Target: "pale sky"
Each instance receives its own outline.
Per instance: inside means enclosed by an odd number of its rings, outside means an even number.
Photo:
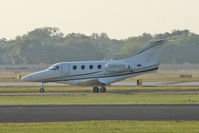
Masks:
[[[8,39],[13,38],[18,35],[22,35],[36,28],[46,27],[49,26],[54,27],[58,27],[65,35],[72,32],[77,33],[82,33],[88,35],[92,33],[97,33],[106,32],[109,37],[117,39],[126,38],[130,36],[136,36],[141,34],[145,32],[153,34],[158,33],[170,32],[174,29],[188,29],[193,32],[199,33],[199,0],[0,0],[0,38],[4,37]]]

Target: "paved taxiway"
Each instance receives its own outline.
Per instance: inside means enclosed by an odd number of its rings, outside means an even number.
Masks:
[[[68,121],[75,121],[98,120],[159,120],[195,120],[199,120],[199,105],[167,105],[147,105],[141,104],[143,105],[40,105],[14,106],[10,105],[6,106],[0,106],[0,123],[3,122],[47,122]]]
[[[101,93],[85,92],[58,92],[42,93],[37,92],[39,93],[0,93],[0,96],[50,96],[57,95],[61,96],[70,95],[90,95],[88,94],[97,95],[118,95],[123,94],[128,95],[143,94],[148,95],[157,94],[172,95],[170,94],[177,95],[182,95],[187,94],[191,95],[195,94],[199,94],[199,91],[130,91],[126,92],[113,92]]]
[[[199,82],[168,82],[164,81],[166,82],[160,81],[162,82],[156,81],[144,81],[143,84],[143,86],[199,86]],[[0,86],[41,86],[41,83],[39,82],[0,82]],[[120,82],[117,82],[110,85],[121,86],[135,86],[137,85],[136,82],[129,82],[124,81]],[[51,82],[53,83],[45,83],[45,86],[69,86],[66,84],[57,83]]]

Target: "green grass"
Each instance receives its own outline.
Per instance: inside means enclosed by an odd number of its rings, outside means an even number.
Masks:
[[[81,95],[77,94],[79,95],[60,95],[54,96],[56,95],[44,96],[0,96],[0,105],[60,105],[81,104],[199,104],[199,96],[197,95],[122,95],[124,94],[115,95],[117,94],[111,95],[89,94],[85,95]]]
[[[18,79],[15,77],[1,77],[0,80],[0,82],[24,82],[22,80]]]
[[[32,104],[30,105],[37,104],[43,105],[46,104],[199,104],[199,95],[155,95],[157,94],[152,95],[146,94],[148,95],[141,94],[137,95],[132,95],[133,93],[131,95],[119,94],[108,94],[110,93],[104,94],[92,94],[94,93],[88,94],[83,94],[73,93],[75,94],[67,95],[52,95],[30,96],[0,96],[0,105],[25,105]],[[175,86],[163,87],[140,87],[120,86],[109,86],[108,88],[107,86],[108,92],[129,92],[156,91],[174,91],[178,90],[185,91],[191,90],[194,91],[198,91],[199,87],[182,87],[178,86],[174,87]],[[61,93],[64,92],[92,92],[92,88],[91,87],[87,87],[65,86],[47,86],[46,88],[46,92],[50,93],[57,92]],[[39,87],[35,86],[33,87],[0,87],[0,93],[26,93],[39,92]],[[189,99],[191,99],[190,103]]]
[[[38,93],[40,88],[42,87],[40,86],[0,86],[0,93]],[[54,92],[92,92],[92,87],[86,87],[70,86],[45,86],[45,92],[49,92],[47,93]]]
[[[107,92],[130,92],[153,91],[199,91],[199,87],[195,86],[163,86],[159,87],[147,86],[143,87],[135,86],[107,86]],[[57,92],[92,92],[92,87],[88,87],[70,86],[46,86],[45,88],[46,92],[50,93]],[[0,93],[38,93],[39,91],[40,86],[7,86],[3,87],[0,87]]]
[[[63,122],[41,123],[1,123],[0,126],[0,132],[3,133],[198,133],[199,131],[199,121],[86,121],[82,122]]]
[[[154,73],[144,74],[139,76],[133,77],[129,79],[125,80],[125,81],[129,82],[133,82],[137,80],[138,79],[142,79],[144,81],[159,81],[176,82],[188,82],[199,81],[199,75],[198,71],[194,70],[184,71],[175,70],[177,71],[171,70],[173,71],[162,70],[164,71],[160,71],[156,73]],[[181,78],[178,76],[182,74],[188,75],[192,75],[192,78]]]

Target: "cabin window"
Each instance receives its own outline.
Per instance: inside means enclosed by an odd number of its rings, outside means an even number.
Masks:
[[[83,71],[85,69],[85,65],[82,65],[81,68]]]
[[[52,66],[47,69],[49,70],[54,70],[54,67]]]
[[[137,64],[137,67],[141,67],[142,65],[141,64]]]
[[[54,66],[54,70],[58,70],[59,68],[59,66]]]
[[[89,69],[93,69],[93,65],[91,65],[90,64]]]
[[[97,67],[98,69],[102,69],[100,68],[103,66],[99,65]]]
[[[60,67],[56,65],[55,66],[51,66],[51,67],[47,69],[49,70],[58,70],[59,68]]]
[[[76,70],[77,68],[77,66],[75,64],[73,67],[73,70]]]

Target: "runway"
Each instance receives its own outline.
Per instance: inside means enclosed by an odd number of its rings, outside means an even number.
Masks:
[[[141,104],[143,105],[40,105],[14,106],[10,105],[4,106],[0,106],[0,123],[15,122],[49,122],[72,121],[78,121],[99,120],[142,120],[140,121],[147,120],[167,121],[170,120],[199,120],[199,105],[161,105],[147,105]]]

